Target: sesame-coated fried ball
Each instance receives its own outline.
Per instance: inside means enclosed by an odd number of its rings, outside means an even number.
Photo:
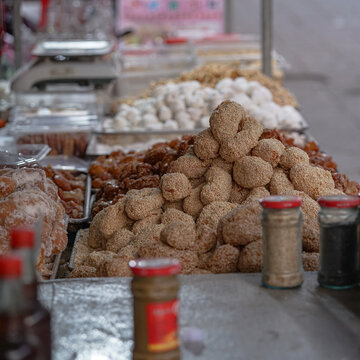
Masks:
[[[200,198],[203,204],[206,205],[211,203],[215,201],[226,201],[229,199],[232,186],[232,180],[231,175],[222,169],[215,167],[211,167],[206,174],[206,179],[207,183],[202,187]]]
[[[185,154],[185,155],[178,158],[178,159],[171,163],[169,172],[172,173],[176,172],[177,173],[183,173],[188,179],[199,178],[203,176],[207,170],[209,163],[205,161],[205,162],[201,160],[194,155],[190,154]]]
[[[224,101],[214,110],[209,120],[210,124],[210,128],[212,133],[217,141],[221,143],[223,141],[228,138],[231,138],[235,136],[238,130],[240,122],[242,118],[246,117],[246,111],[242,106],[237,103],[230,101]]]
[[[77,267],[68,275],[68,278],[89,278],[96,277],[96,268],[94,267],[81,265]]]
[[[238,185],[247,188],[251,189],[251,188],[264,186],[269,183],[273,174],[273,169],[271,165],[267,162],[258,157],[254,156],[245,156],[239,160],[235,162],[233,170],[233,176]]]
[[[224,170],[230,174],[232,174],[233,164],[232,162],[227,162],[220,156],[216,157],[218,158],[213,159],[210,166],[212,167],[216,167],[220,168]]]
[[[254,156],[258,156],[272,165],[272,167],[276,167],[280,160],[281,156],[285,149],[285,147],[279,140],[275,139],[263,139],[258,142],[258,143],[256,147],[252,150],[252,155]]]
[[[266,197],[270,196],[270,194],[266,188],[264,187],[256,187],[251,190],[247,198],[242,204],[243,205],[248,204]]]
[[[211,272],[216,273],[227,273],[236,272],[237,265],[239,257],[239,251],[236,247],[226,244],[227,245],[222,245],[215,250],[212,256],[209,261],[208,265]]]
[[[106,250],[116,253],[126,246],[134,237],[134,234],[130,231],[124,228],[125,229],[120,229],[114,232],[110,239],[107,241],[106,246]]]
[[[164,243],[178,250],[187,250],[192,249],[195,243],[196,236],[195,225],[191,225],[187,223],[179,222],[174,222],[165,226],[160,235],[160,240]]]
[[[186,197],[190,194],[191,186],[188,179],[184,174],[180,173],[172,173],[168,174],[164,174],[161,179],[160,183],[160,187],[162,191],[163,197],[168,201],[175,202],[180,200]]]
[[[205,253],[213,249],[216,245],[216,234],[215,230],[212,229],[207,226],[203,225],[197,225],[196,228],[196,237],[193,249],[195,251],[199,254]]]
[[[302,262],[304,271],[318,271],[319,267],[319,253],[311,252],[302,252]]]
[[[244,201],[245,201],[249,194],[250,190],[245,188],[243,188],[234,182],[232,184],[232,188],[230,193],[229,202],[233,203],[240,204]]]
[[[202,176],[202,177],[195,179],[197,178],[191,179],[189,179],[190,183],[193,189],[194,188],[195,188],[205,183],[206,179],[205,181],[205,176]]]
[[[199,268],[195,268],[191,273],[191,274],[198,275],[203,275],[212,274],[212,272],[208,270]]]
[[[204,184],[192,189],[189,196],[184,199],[183,204],[183,208],[184,212],[196,218],[197,218],[203,208],[203,203],[201,202],[200,195]]]
[[[222,217],[232,210],[237,207],[237,204],[233,204],[228,202],[214,202],[204,207],[199,216],[197,222],[198,225],[205,225],[216,231],[219,222]]]
[[[245,246],[240,252],[239,259],[237,267],[240,272],[251,273],[258,272],[262,271],[262,240],[257,240],[259,241],[252,242]]]
[[[225,161],[229,162],[233,162],[245,156],[256,146],[258,142],[258,138],[254,137],[250,130],[243,130],[235,135],[234,137],[228,138],[222,141],[220,147],[220,155]]]
[[[205,253],[199,254],[198,259],[198,263],[197,267],[201,269],[208,270],[209,270],[209,265],[208,265],[211,258],[213,254],[212,252],[209,252]]]
[[[263,127],[260,123],[259,121],[252,117],[247,115],[247,116],[242,119],[240,123],[240,130],[243,131],[250,131],[251,134],[253,138],[259,139],[263,132]]]
[[[309,220],[303,222],[302,231],[302,245],[304,251],[309,252],[319,252],[319,247],[320,247],[319,243],[320,233],[319,227],[317,221],[311,219],[307,219]]]
[[[270,181],[270,194],[273,195],[289,195],[293,193],[294,189],[294,187],[284,170],[280,168],[276,168]]]
[[[283,153],[280,159],[280,165],[283,169],[287,170],[291,169],[294,165],[296,165],[300,163],[305,164],[309,164],[309,158],[308,154],[304,151],[297,147],[288,147]]]
[[[174,209],[167,209],[163,214],[161,218],[161,222],[163,225],[167,225],[172,223],[175,222],[182,222],[190,225],[194,225],[194,222],[193,217],[181,211]]]
[[[176,209],[182,211],[183,209],[183,200],[178,200],[180,201],[174,202],[165,201],[163,205],[162,206],[163,211],[165,211],[169,209]]]
[[[102,236],[100,232],[100,225],[103,220],[109,209],[109,206],[98,213],[96,215],[93,219],[90,225],[89,229],[88,244],[90,248],[95,249],[101,249],[102,247]]]
[[[130,270],[128,263],[133,259],[121,256],[116,256],[110,261],[106,264],[107,276],[110,277],[124,277],[128,276],[128,277],[132,276],[131,268]]]
[[[260,220],[261,206],[258,201],[254,201],[245,205],[241,205],[224,216],[220,221],[222,229],[222,238],[225,243],[235,246],[245,245],[253,241],[261,240],[262,236],[262,228]]]
[[[141,257],[141,251],[147,247],[148,247],[160,242],[160,234],[164,227],[163,223],[158,225],[152,225],[145,229],[139,232],[136,236],[132,244],[139,249],[139,253]]]
[[[206,129],[198,134],[195,141],[194,146],[194,152],[198,158],[202,159],[203,160],[213,159],[217,157],[218,155],[219,148],[219,144],[212,134],[210,130],[211,129]]]
[[[116,254],[110,251],[95,251],[91,253],[90,253],[86,260],[85,260],[83,265],[93,267],[97,269],[100,265],[100,264],[113,258]]]
[[[311,196],[314,200],[318,199],[320,195],[328,191],[330,192],[335,189],[335,184],[330,171],[325,170],[321,168],[308,165],[300,163],[292,167],[290,171],[290,178],[296,190],[304,191],[307,194]]]
[[[151,215],[154,210],[160,209],[164,202],[164,199],[161,193],[161,190],[157,188],[143,188],[145,189],[137,190],[132,192],[128,192],[126,199],[125,210],[130,219],[137,220],[143,219]]]
[[[162,210],[160,209],[154,211],[151,215],[143,219],[137,221],[133,224],[132,231],[134,234],[138,234],[141,230],[145,229],[149,226],[151,225],[160,224],[161,220]]]

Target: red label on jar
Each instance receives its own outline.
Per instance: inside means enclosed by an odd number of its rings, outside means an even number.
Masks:
[[[152,352],[163,352],[175,349],[179,346],[178,333],[178,325],[177,321],[178,317],[178,299],[166,302],[148,304],[146,308],[148,337],[148,350]]]

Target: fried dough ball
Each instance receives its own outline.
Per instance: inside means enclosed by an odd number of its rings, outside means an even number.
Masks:
[[[262,241],[258,240],[250,243],[243,248],[240,253],[238,262],[237,267],[240,272],[251,273],[258,272],[262,272]]]
[[[285,170],[279,169],[281,168],[276,168],[270,181],[270,194],[273,195],[288,195],[292,194],[294,190],[294,186],[293,185],[288,178],[288,177],[284,171]]]
[[[90,224],[89,230],[88,243],[89,247],[95,249],[101,249],[102,247],[102,236],[100,232],[100,225],[102,222],[109,209],[109,206],[98,213],[97,213]]]
[[[82,265],[77,267],[68,275],[68,278],[89,278],[96,277],[96,268],[91,266],[86,266]]]
[[[319,253],[311,252],[302,252],[302,262],[304,271],[318,271],[319,267]]]
[[[204,175],[207,170],[209,164],[205,161],[200,160],[199,158],[192,154],[186,154],[180,157],[175,161],[171,163],[169,173],[181,173],[185,175],[189,179],[200,178]]]
[[[216,249],[211,257],[208,262],[209,270],[214,273],[227,273],[236,272],[238,262],[239,258],[239,250],[235,247],[227,244],[221,246]]]
[[[215,201],[226,201],[229,199],[232,186],[232,180],[231,175],[222,169],[215,167],[211,167],[206,174],[206,179],[207,183],[202,187],[200,198],[203,204],[206,205],[211,203]]]
[[[126,199],[122,198],[115,204],[108,207],[108,210],[104,216],[99,226],[101,235],[106,239],[110,238],[115,231],[126,226],[128,224],[132,222],[129,218],[125,212]]]
[[[232,174],[233,164],[232,162],[227,162],[220,156],[216,157],[218,158],[213,159],[211,163],[211,167],[217,167],[222,169],[230,174]]]
[[[160,181],[160,187],[162,191],[163,197],[168,201],[173,202],[178,201],[186,197],[190,194],[191,186],[188,179],[184,174],[180,173],[171,173],[169,174],[164,174]]]
[[[206,129],[198,134],[195,141],[194,146],[194,152],[199,159],[203,160],[207,160],[216,158],[218,154],[219,148],[219,144],[215,138],[214,137],[210,129]]]
[[[304,151],[297,147],[288,147],[283,153],[280,159],[280,166],[286,170],[290,169],[294,166],[301,163],[305,165],[309,165],[309,158],[308,154]]]
[[[117,253],[123,248],[134,238],[134,234],[130,231],[124,228],[116,231],[113,234],[106,244],[106,250],[116,253]]]
[[[275,139],[263,139],[258,142],[258,143],[256,147],[252,150],[252,155],[254,156],[258,156],[272,165],[272,167],[276,167],[278,164],[280,160],[281,156],[285,149],[285,147],[279,140]]]
[[[161,209],[157,209],[159,210],[155,210],[150,216],[143,219],[139,220],[135,222],[132,228],[132,232],[135,234],[138,234],[141,230],[145,229],[149,226],[151,225],[160,224],[161,220],[161,217],[162,213]]]
[[[222,232],[221,236],[225,243],[235,246],[245,245],[253,241],[261,240],[262,236],[262,228],[260,220],[260,215],[262,210],[261,206],[256,200],[246,205],[241,205],[224,216],[220,221]]]
[[[245,188],[243,188],[234,182],[232,184],[232,188],[230,193],[229,202],[233,203],[240,204],[244,201],[245,201],[249,194],[250,190]]]
[[[144,188],[144,189],[132,191],[129,191],[126,198],[125,210],[129,218],[136,220],[140,220],[145,218],[151,215],[153,211],[161,208],[164,203],[164,199],[161,193],[161,190],[157,188]]]
[[[100,265],[100,264],[113,258],[116,254],[110,251],[92,251],[94,252],[90,253],[86,260],[85,260],[83,265],[93,267],[97,269]]]
[[[203,176],[199,178],[189,179],[190,183],[192,188],[195,188],[205,183],[206,179],[205,181],[205,176]]]
[[[181,211],[174,209],[167,209],[163,214],[161,218],[161,224],[166,225],[170,224],[174,222],[180,222],[185,223],[190,225],[194,225],[194,222],[193,217]]]
[[[200,195],[202,190],[204,186],[204,184],[202,184],[197,187],[192,189],[189,196],[184,199],[183,204],[183,208],[184,212],[196,218],[197,218],[203,208],[203,204],[200,198]]]
[[[136,236],[132,244],[139,249],[139,253],[141,257],[142,256],[140,251],[155,244],[160,242],[160,234],[164,227],[163,223],[158,225],[152,225],[145,229],[139,232]]]
[[[208,270],[199,268],[195,268],[192,272],[191,274],[196,275],[203,275],[212,274],[212,272]]]
[[[124,247],[120,252],[105,264],[106,270],[106,276],[113,277],[133,276],[131,270],[128,264],[132,260],[136,258],[134,253],[134,249],[131,245],[127,245],[129,246]]]
[[[328,191],[333,191],[335,188],[335,184],[330,171],[325,170],[321,168],[299,163],[291,168],[290,173],[290,178],[296,190],[304,191],[305,193],[309,195],[316,201],[320,195]]]
[[[319,243],[320,233],[319,227],[317,221],[312,219],[308,219],[303,222],[302,231],[302,245],[304,251],[311,252],[319,252],[319,247],[320,247]]]
[[[258,187],[251,190],[247,198],[242,204],[243,205],[245,205],[269,196],[271,195],[265,187]]]
[[[193,249],[195,251],[199,254],[202,254],[211,251],[216,245],[216,231],[207,226],[200,224],[196,226],[196,237]]]
[[[304,192],[295,190],[293,193],[294,195],[299,197],[302,198],[301,210],[303,211],[304,216],[304,220],[309,219],[317,222],[318,214],[320,208],[319,204],[308,195]]]
[[[74,266],[77,267],[83,264],[86,259],[90,253],[91,251],[87,246],[83,245],[78,245],[76,249],[76,255],[74,261]]]
[[[236,134],[238,130],[240,122],[242,118],[246,117],[246,112],[244,108],[239,104],[231,101],[224,101],[213,111],[209,120],[210,126],[211,131],[215,139],[220,143],[229,138],[233,138]]]
[[[195,225],[191,225],[187,223],[179,222],[174,222],[165,226],[160,235],[160,240],[165,243],[178,250],[188,250],[193,248],[195,242],[196,236]]]
[[[229,202],[218,202],[216,201],[204,207],[199,216],[197,222],[198,225],[205,225],[216,231],[220,219],[232,210],[237,207],[237,204],[233,204]]]
[[[0,176],[0,198],[1,198],[5,197],[12,193],[16,190],[16,182],[11,178],[4,176]]]
[[[259,139],[259,138],[262,134],[264,129],[263,128],[259,121],[252,117],[247,115],[247,116],[242,119],[240,123],[240,130],[243,131],[250,131],[250,132],[254,138]]]
[[[165,201],[162,207],[163,210],[165,211],[169,209],[176,209],[182,211],[183,209],[183,202],[181,199],[180,201],[174,202]]]
[[[198,255],[198,263],[197,267],[204,270],[209,270],[209,265],[208,265],[211,258],[213,254],[212,252],[206,252],[208,253],[203,253]]]
[[[245,156],[256,146],[258,142],[258,138],[253,136],[250,130],[243,130],[235,135],[234,137],[228,138],[222,141],[220,148],[220,155],[225,161],[229,162],[233,162]]]
[[[271,165],[267,162],[258,157],[254,156],[245,156],[239,160],[235,162],[233,170],[233,176],[236,183],[242,187],[251,189],[251,188],[264,186],[269,183],[273,174],[273,169]]]
[[[344,192],[335,188],[335,189],[328,190],[328,189],[323,191],[319,193],[319,197],[325,196],[336,195],[347,195]]]

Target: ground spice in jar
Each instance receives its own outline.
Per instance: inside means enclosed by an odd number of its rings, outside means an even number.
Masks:
[[[358,282],[359,263],[358,244],[358,213],[359,198],[348,196],[327,196],[319,199],[318,201],[321,208],[319,212],[320,234],[320,266],[318,274],[318,281],[321,286],[334,289],[341,289],[350,288],[356,286]]]
[[[134,275],[131,286],[134,298],[134,339],[133,360],[180,360],[180,355],[178,332],[178,303],[179,281],[177,275],[180,270],[180,264],[178,260],[174,259],[140,259],[131,261],[129,265]]]
[[[301,233],[302,215],[300,208],[302,200],[298,197],[288,196],[270,196],[259,201],[263,208],[261,219],[263,230],[263,265],[262,278],[264,286],[277,289],[292,288],[300,286],[302,282],[302,263],[301,259],[302,239]]]

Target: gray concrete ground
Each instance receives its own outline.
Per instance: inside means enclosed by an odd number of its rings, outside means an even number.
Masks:
[[[274,8],[274,47],[287,59],[291,66],[285,79],[285,85],[297,96],[303,114],[309,123],[311,133],[319,142],[323,150],[332,155],[342,171],[349,175],[353,180],[360,182],[360,71],[359,61],[360,51],[360,24],[358,20],[360,13],[360,2],[356,0],[273,0]],[[260,33],[260,0],[232,0],[232,30],[237,32],[250,33]]]

